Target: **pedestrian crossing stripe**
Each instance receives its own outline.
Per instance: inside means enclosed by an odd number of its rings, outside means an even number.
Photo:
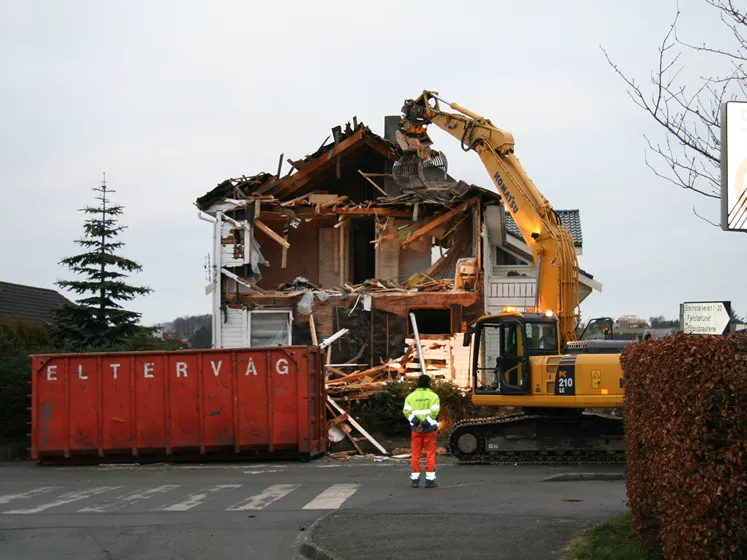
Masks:
[[[164,503],[163,499],[183,486],[172,484],[128,490],[123,490],[123,486],[101,486],[79,489],[67,492],[65,486],[46,486],[6,495],[0,495],[0,515],[29,515],[42,513],[73,504],[76,513],[100,513],[117,512],[134,506],[141,511],[137,504],[148,502],[148,512],[186,512],[217,498],[222,494],[232,496],[241,492],[242,484],[216,484],[177,498],[172,497]],[[267,487],[259,492],[245,497],[227,507],[223,511],[255,511],[264,509],[290,495],[303,486],[299,484],[275,484]],[[322,491],[301,508],[307,510],[337,510],[359,490],[361,484],[333,484]],[[44,502],[28,507],[18,507],[17,502],[34,501],[44,500]],[[13,504],[11,509],[3,511],[3,504]],[[95,500],[95,503],[83,504],[86,500]],[[65,513],[71,513],[67,507]],[[154,503],[158,499],[158,506]]]

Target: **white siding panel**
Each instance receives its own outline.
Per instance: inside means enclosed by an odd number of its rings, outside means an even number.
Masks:
[[[237,309],[227,308],[227,321],[222,326],[222,347],[227,348],[235,348],[248,347],[247,332],[247,311],[243,309]]]

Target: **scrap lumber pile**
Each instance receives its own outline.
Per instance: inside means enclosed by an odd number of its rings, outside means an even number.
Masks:
[[[327,365],[327,391],[329,395],[339,400],[364,400],[383,389],[387,383],[404,377],[404,373],[410,363],[414,358],[414,344],[411,344],[403,356],[398,359],[389,361],[378,366],[350,373],[343,372],[338,367]]]
[[[359,424],[350,416],[343,406],[343,401],[364,400],[384,389],[386,384],[402,377],[407,365],[414,359],[415,347],[412,343],[401,358],[390,361],[377,367],[364,369],[353,373],[346,373],[331,365],[326,365],[327,375],[327,409],[330,416],[327,425],[329,430],[338,429],[352,444],[358,454],[364,455],[357,438],[352,435],[356,430],[361,436],[370,442],[383,454],[387,454],[386,450]],[[344,459],[351,452],[340,452],[338,458]]]

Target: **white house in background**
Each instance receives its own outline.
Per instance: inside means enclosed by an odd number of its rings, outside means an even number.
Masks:
[[[504,307],[511,306],[519,310],[536,307],[537,268],[530,251],[513,219],[503,205],[486,207],[484,213],[484,226],[483,237],[485,259],[483,265],[485,273],[485,314],[499,313]],[[558,210],[557,213],[563,223],[569,227],[573,238],[577,256],[581,257],[583,253],[583,238],[579,210]],[[579,271],[579,297],[580,303],[595,290],[601,293],[603,285],[584,270]]]

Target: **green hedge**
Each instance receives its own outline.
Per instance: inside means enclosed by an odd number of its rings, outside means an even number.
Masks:
[[[46,332],[42,327],[31,326],[16,322],[5,322],[0,324],[0,443],[15,442],[26,439],[30,428],[28,424],[30,417],[28,409],[31,403],[29,396],[31,390],[30,380],[31,368],[30,353],[38,351],[42,352],[51,350],[51,345]]]
[[[694,336],[680,333],[666,338],[637,343],[626,347],[621,357],[624,375],[627,488],[634,528],[652,550],[661,549],[666,560],[714,559],[747,559],[747,336]]]

